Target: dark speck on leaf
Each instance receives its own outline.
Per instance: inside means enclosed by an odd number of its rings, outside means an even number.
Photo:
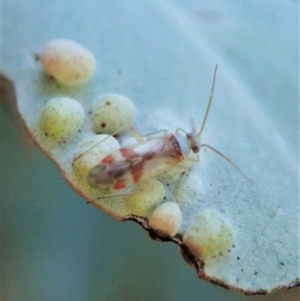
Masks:
[[[32,53],[33,58],[36,62],[40,61],[40,54],[36,53]]]
[[[111,104],[111,102],[107,101],[106,100],[105,105],[110,106]]]
[[[102,123],[101,124],[102,129],[103,128],[106,127],[106,123],[104,122]]]

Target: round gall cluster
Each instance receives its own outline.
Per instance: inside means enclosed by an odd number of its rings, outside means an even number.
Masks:
[[[137,158],[133,146],[128,153],[124,152],[125,148],[120,149],[119,142],[111,135],[117,132],[121,132],[133,123],[136,113],[136,109],[132,101],[127,97],[117,94],[109,93],[101,97],[95,104],[91,112],[90,126],[94,132],[102,134],[91,136],[81,144],[77,153],[74,157],[72,168],[77,180],[99,190],[114,189],[113,185],[115,178],[110,174],[126,177],[126,166],[133,168],[135,163],[140,163],[143,169],[142,158]],[[159,180],[151,178],[137,183],[128,195],[124,194],[125,206],[127,214],[147,218],[150,227],[163,235],[174,237],[179,231],[182,224],[183,216],[180,206],[175,202],[163,202],[166,190]],[[59,39],[51,42],[45,46],[42,55],[42,63],[46,72],[54,77],[57,81],[67,85],[74,86],[86,82],[94,71],[96,64],[94,56],[81,45],[73,41],[63,39]],[[234,239],[234,232],[230,223],[217,213],[209,209],[200,213],[193,219],[183,235],[183,242],[194,256],[203,260],[220,255],[230,248]],[[57,142],[65,141],[77,132],[82,126],[84,119],[84,111],[82,105],[77,101],[69,97],[57,97],[47,101],[41,116],[40,125],[46,136]],[[171,182],[182,177],[182,169],[173,167],[167,170],[160,175],[159,179]],[[89,182],[91,171],[100,166],[102,173],[96,169],[97,176],[101,185],[95,186]],[[182,165],[187,169],[198,160],[198,156],[193,154]],[[102,174],[109,179],[105,188],[103,183]],[[138,143],[134,138],[134,144]]]
[[[57,39],[48,43],[42,51],[41,60],[45,71],[59,82],[71,86],[79,85],[87,81],[93,73],[96,67],[96,61],[93,54],[80,44],[74,41],[66,39]],[[60,142],[64,141],[78,131],[82,125],[84,120],[84,112],[80,103],[69,97],[59,97],[49,100],[42,113],[40,124],[46,136],[50,137],[54,141]],[[132,101],[126,97],[118,94],[106,94],[98,101],[94,107],[91,119],[93,130],[97,133],[111,134],[132,124],[136,114],[136,110]]]

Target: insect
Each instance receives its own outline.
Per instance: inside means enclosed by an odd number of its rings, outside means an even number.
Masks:
[[[235,163],[219,151],[207,144],[200,144],[200,137],[203,131],[210,109],[213,98],[214,87],[216,78],[217,66],[215,68],[211,92],[202,124],[198,133],[193,125],[191,132],[186,132],[179,128],[173,133],[166,134],[161,137],[151,139],[144,141],[143,138],[136,133],[136,137],[140,144],[121,148],[102,159],[100,163],[91,169],[88,176],[88,183],[93,187],[102,190],[102,189],[119,190],[132,186],[148,178],[154,178],[162,172],[173,166],[178,164],[188,158],[190,151],[196,154],[204,147],[208,148],[218,154],[237,169],[245,178],[251,182]],[[183,132],[184,136],[179,133]]]

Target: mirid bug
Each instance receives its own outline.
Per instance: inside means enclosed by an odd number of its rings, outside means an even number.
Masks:
[[[100,163],[90,170],[88,177],[88,182],[93,188],[100,189],[120,190],[135,185],[141,181],[150,178],[154,178],[164,171],[188,158],[190,151],[196,154],[200,152],[201,148],[206,147],[218,154],[237,169],[246,179],[250,181],[234,162],[219,151],[207,144],[200,144],[200,137],[203,131],[210,109],[213,98],[214,87],[216,78],[217,66],[215,68],[211,92],[203,121],[199,132],[196,132],[194,125],[191,132],[186,132],[179,128],[173,133],[166,134],[161,137],[151,139],[144,141],[143,138],[136,133],[135,136],[140,143],[132,146],[123,147],[102,159]],[[179,134],[179,132],[183,132],[185,136]]]

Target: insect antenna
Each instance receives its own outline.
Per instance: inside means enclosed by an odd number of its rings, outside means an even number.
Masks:
[[[205,114],[201,127],[200,131],[199,132],[196,136],[196,137],[200,137],[202,133],[208,116],[210,109],[213,98],[213,96],[215,84],[217,69],[218,65],[217,64],[215,68],[213,82],[211,92],[208,103]]]
[[[199,151],[201,147],[206,147],[213,151],[224,159],[229,163],[246,179],[253,184],[255,183],[245,175],[242,171],[235,163],[222,153],[213,147],[207,144],[200,144],[199,146],[198,144]],[[214,89],[215,85],[217,69],[218,65],[216,65],[215,69],[214,74],[211,92],[208,103],[203,121],[199,132],[196,136],[198,138],[200,137],[202,133],[208,116],[213,98]]]
[[[194,119],[192,119],[190,120],[191,128],[191,132],[196,138],[197,136],[196,125]]]
[[[254,182],[246,176],[242,170],[230,159],[222,153],[210,145],[206,144],[201,144],[200,147],[206,147],[208,148],[220,156],[224,159],[229,163],[235,167],[238,172],[247,180],[253,184],[254,184]]]

